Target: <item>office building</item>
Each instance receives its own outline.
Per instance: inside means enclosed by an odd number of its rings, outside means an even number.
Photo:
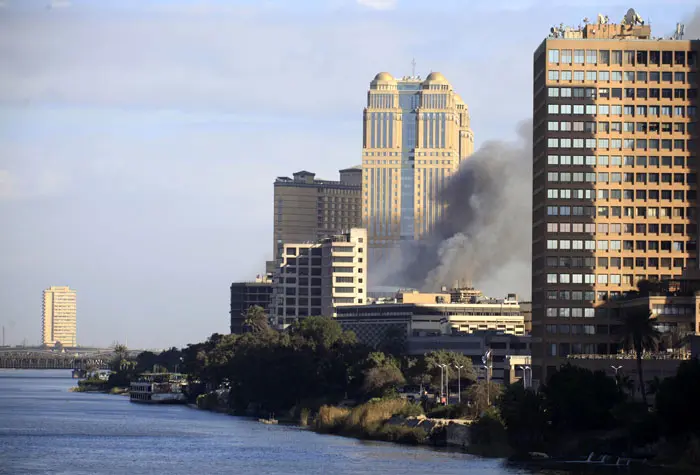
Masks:
[[[608,355],[620,350],[616,315],[604,305],[645,280],[656,281],[680,276],[684,269],[697,269],[697,150],[698,40],[652,38],[651,29],[632,9],[620,24],[613,24],[600,14],[597,21],[578,28],[555,28],[534,53],[532,284],[533,366],[534,379],[543,381],[573,354]]]
[[[230,325],[231,333],[242,333],[247,311],[251,306],[259,306],[268,314],[273,290],[273,283],[271,275],[262,275],[256,277],[255,281],[245,282],[235,282],[231,284],[230,291]]]
[[[76,318],[76,291],[67,286],[53,286],[43,291],[42,343],[49,346],[53,346],[59,343],[64,347],[77,347]]]
[[[325,316],[334,317],[337,309],[345,305],[360,304],[366,303],[367,287],[367,234],[365,229],[354,228],[345,233],[326,237],[312,243],[305,242],[297,243],[288,242],[283,244],[274,275],[274,287],[272,301],[272,313],[281,327],[299,318],[310,316]]]
[[[351,228],[360,227],[362,221],[360,192],[362,175],[360,166],[340,170],[340,181],[333,181],[316,179],[314,173],[303,171],[294,173],[292,178],[279,176],[274,183],[274,241],[273,256],[276,261],[281,246],[286,242],[297,243],[314,242],[326,236],[345,232]],[[268,272],[273,270],[268,268]]]
[[[364,113],[362,164],[362,224],[367,230],[371,249],[391,248],[402,240],[416,240],[427,234],[441,214],[442,206],[436,198],[449,179],[457,170],[461,162],[472,153],[474,140],[467,106],[442,74],[435,72],[430,73],[425,80],[415,76],[396,79],[386,72],[381,72],[371,81]]]
[[[379,301],[363,305],[349,305],[337,309],[337,318],[344,329],[354,331],[360,341],[376,348],[388,334],[403,338],[437,336],[448,334],[463,335],[488,331],[519,336],[525,335],[525,322],[516,296],[511,294],[506,299],[494,299],[470,296],[468,300],[451,299],[455,296],[463,294],[462,289],[456,289],[451,292],[425,294],[414,291],[398,293],[393,300],[384,298]],[[469,289],[472,294],[475,289]]]

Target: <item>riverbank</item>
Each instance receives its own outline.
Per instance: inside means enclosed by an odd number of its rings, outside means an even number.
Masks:
[[[77,386],[72,387],[68,390],[71,392],[98,393],[128,396],[129,394],[129,388],[116,386],[117,387],[108,387],[106,383],[98,384],[92,383],[88,383],[80,384],[84,381],[79,381]]]

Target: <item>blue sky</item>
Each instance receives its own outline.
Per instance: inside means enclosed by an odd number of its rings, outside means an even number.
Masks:
[[[103,345],[127,339],[132,348],[182,345],[228,329],[228,287],[231,281],[251,278],[262,271],[272,249],[272,183],[275,177],[306,168],[329,180],[337,177],[337,170],[360,162],[361,114],[369,81],[382,69],[397,75],[410,74],[413,56],[420,74],[441,70],[469,105],[477,146],[487,140],[514,138],[516,123],[531,116],[531,54],[555,23],[575,24],[602,11],[618,22],[630,2],[569,1],[358,0],[136,1],[62,1],[6,0],[0,3],[0,232],[0,324],[5,326],[9,343],[37,342],[40,336],[41,290],[51,285],[70,285],[78,290],[79,343]],[[695,1],[639,1],[634,6],[644,19],[650,18],[656,35],[671,32],[676,22],[693,14]],[[484,284],[491,293],[508,292],[492,282]]]

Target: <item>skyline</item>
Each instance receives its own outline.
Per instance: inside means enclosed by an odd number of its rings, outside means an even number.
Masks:
[[[0,277],[0,324],[6,327],[8,344],[39,340],[41,321],[38,293],[52,284],[80,288],[79,341],[86,345],[105,345],[128,338],[133,347],[167,347],[204,339],[213,332],[227,333],[229,283],[250,279],[263,272],[272,232],[272,183],[277,175],[306,168],[329,180],[341,169],[361,162],[363,104],[368,83],[379,70],[409,75],[414,56],[421,77],[433,70],[443,73],[469,106],[477,149],[490,139],[515,140],[518,121],[531,117],[531,55],[555,23],[571,24],[602,11],[618,22],[629,6],[602,7],[599,2],[553,8],[545,2],[497,3],[468,6],[446,0],[433,11],[416,8],[417,1],[313,1],[294,11],[280,2],[252,2],[195,4],[126,1],[94,5],[76,0],[66,7],[46,9],[46,2],[5,2],[0,15],[0,175],[0,215],[9,230],[0,237]],[[644,18],[651,18],[655,35],[670,33],[677,21],[686,21],[693,10],[693,2],[671,2],[672,8],[642,1],[633,5]],[[406,26],[419,16],[429,34],[422,36]],[[486,292],[494,293],[494,283],[481,283]],[[129,297],[110,301],[113,293]],[[693,32],[686,23],[686,38]]]

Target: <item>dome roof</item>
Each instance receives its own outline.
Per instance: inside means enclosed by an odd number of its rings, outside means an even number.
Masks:
[[[394,81],[394,79],[392,75],[387,72],[380,72],[374,77],[374,81]]]
[[[428,82],[432,81],[439,82],[447,82],[447,79],[439,72],[431,72],[427,77],[425,81]]]

